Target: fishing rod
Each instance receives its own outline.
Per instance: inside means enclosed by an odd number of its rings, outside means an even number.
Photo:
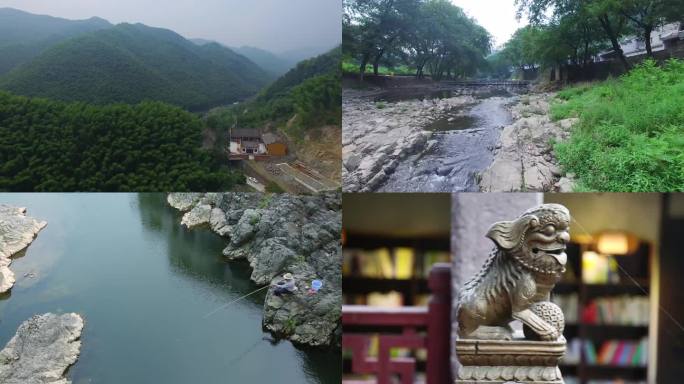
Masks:
[[[245,298],[265,289],[269,288],[269,284],[265,286],[257,289],[236,299],[233,300],[223,305],[218,307],[204,316],[203,319],[205,319],[225,308]]]

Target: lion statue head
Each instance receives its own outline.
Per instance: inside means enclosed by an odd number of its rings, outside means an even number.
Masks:
[[[569,211],[564,206],[557,204],[544,204],[527,211],[514,221],[504,221],[493,224],[486,236],[492,240],[500,250],[511,256],[524,267],[539,273],[550,274],[560,274],[564,272],[567,260],[567,256],[565,252],[567,244],[570,240],[569,227],[571,219]]]

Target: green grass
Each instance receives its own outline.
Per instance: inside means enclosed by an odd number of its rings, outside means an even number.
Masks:
[[[397,67],[391,68],[384,66],[379,66],[378,71],[379,75],[415,75],[415,71],[407,66],[402,65]],[[342,69],[343,73],[352,73],[359,74],[359,64],[354,61],[343,60],[342,65]],[[373,65],[367,64],[365,74],[373,74]]]
[[[652,61],[647,61],[620,78],[593,85],[582,85],[562,90],[558,95],[559,101],[552,106],[551,117],[556,120],[571,117],[577,117],[581,120],[573,129],[570,139],[555,145],[556,154],[564,170],[576,174],[579,182],[577,189],[583,191],[662,192],[671,191],[684,191],[684,61],[670,60],[660,68]]]

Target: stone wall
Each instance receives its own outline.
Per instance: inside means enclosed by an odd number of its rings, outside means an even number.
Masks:
[[[542,203],[544,194],[537,193],[458,193],[452,196],[452,229],[451,233],[452,263],[452,308],[455,310],[460,287],[477,273],[487,258],[494,245],[485,235],[490,226],[495,222],[514,219],[526,210]],[[452,313],[452,347],[455,343],[457,326],[455,320],[455,313]],[[458,364],[452,351],[451,358],[454,378],[458,368]]]

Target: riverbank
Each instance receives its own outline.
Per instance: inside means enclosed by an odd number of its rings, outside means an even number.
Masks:
[[[551,112],[554,119],[578,118],[578,122],[567,141],[558,144],[555,148],[559,159],[564,169],[577,175],[579,189],[584,191],[645,192],[684,192],[684,85],[684,61],[672,59],[660,66],[649,59],[622,77],[598,83],[582,84],[562,90],[559,94],[559,102],[553,105]]]
[[[521,97],[509,107],[514,122],[503,128],[500,139],[495,148],[493,162],[479,177],[479,187],[482,192],[543,191],[572,192],[575,183],[572,176],[564,175],[553,149],[553,143],[569,139],[571,127],[578,121],[574,117],[553,122],[550,115],[551,102],[555,97],[555,93],[536,93]]]
[[[26,215],[26,208],[13,207],[8,205],[0,204],[0,294],[9,291],[16,281],[15,275],[9,267],[11,263],[11,257],[19,253],[31,244],[38,233],[47,225],[47,221],[40,221]]]
[[[285,273],[291,273],[296,280],[297,292],[277,297],[270,288],[263,303],[263,328],[280,338],[286,338],[297,344],[311,346],[325,346],[339,344],[341,335],[340,323],[341,297],[341,197],[339,193],[331,193],[312,196],[300,196],[283,194],[234,193],[182,193],[169,195],[167,201],[173,207],[184,213],[180,223],[189,228],[206,226],[229,242],[222,253],[229,261],[246,260],[252,269],[251,280],[260,285],[271,285],[278,282]],[[320,280],[324,284],[318,292],[311,292],[312,280]]]

